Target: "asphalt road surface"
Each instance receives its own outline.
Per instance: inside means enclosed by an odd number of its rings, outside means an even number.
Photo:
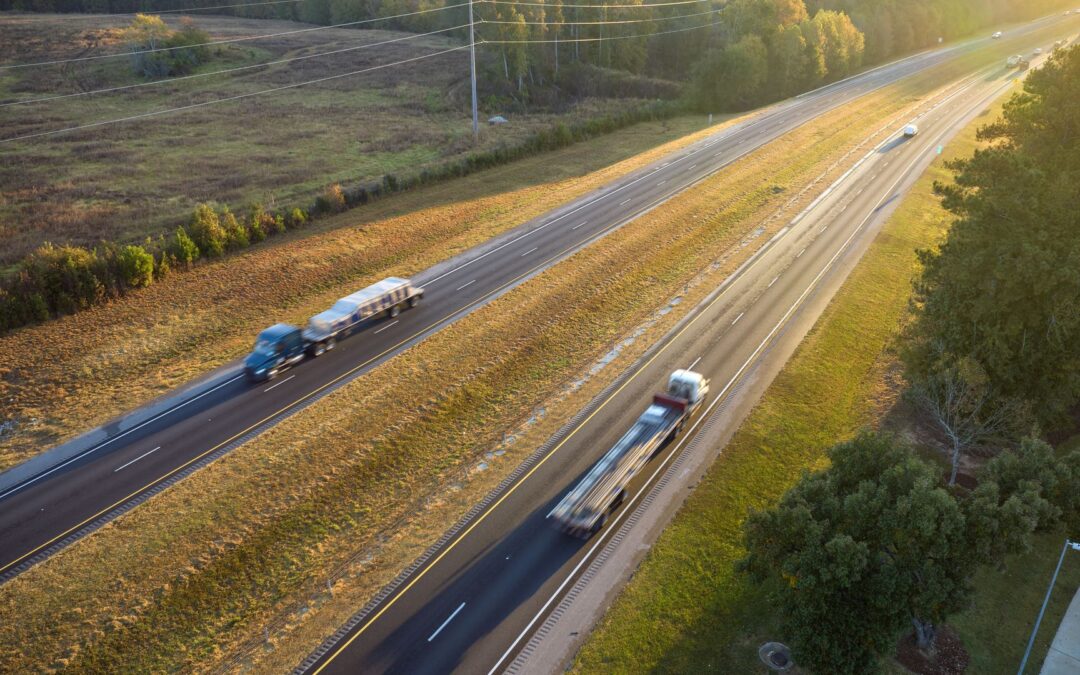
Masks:
[[[442,265],[414,276],[427,292],[421,305],[393,319],[375,320],[361,333],[339,342],[336,349],[317,359],[304,361],[272,382],[254,385],[237,376],[197,399],[91,449],[61,467],[32,478],[0,494],[0,583],[14,576],[289,415],[495,297],[764,144],[835,107],[899,79],[986,46],[990,39],[978,39],[956,47],[918,54],[774,106],[597,191],[524,224],[497,244],[479,247],[452,266]],[[481,608],[470,605],[446,630],[454,633],[475,624]],[[1012,32],[1010,39],[1046,26],[1057,18],[1049,17]],[[762,320],[746,318],[731,330],[736,334],[759,328]],[[551,544],[570,560],[577,549],[571,541]],[[558,476],[574,475],[586,466],[580,462],[561,467]],[[549,559],[534,578],[546,578],[556,562]],[[455,607],[431,607],[431,614],[449,614]],[[788,292],[788,276],[771,293]],[[819,260],[809,252],[799,265]],[[442,636],[436,647],[441,650],[450,641]],[[526,588],[516,587],[511,593],[520,595]],[[384,654],[378,662],[393,664]],[[826,239],[838,237],[836,227]],[[447,652],[444,663],[454,663]]]
[[[349,630],[318,650],[298,670],[315,673],[484,673],[505,670],[530,635],[672,457],[700,431],[705,421],[788,322],[827,281],[839,286],[840,262],[866,246],[904,193],[927,167],[940,146],[1010,86],[1014,73],[993,67],[967,78],[927,105],[918,120],[919,134],[907,139],[898,132],[865,155],[856,166],[754,256],[636,369],[628,380],[504,493],[377,605],[364,609]],[[553,507],[599,457],[621,437],[676,368],[693,368],[712,380],[712,393],[688,430],[659,453],[631,485],[629,498],[601,533],[584,542],[559,532],[546,520]],[[680,164],[694,164],[726,151],[716,142]],[[667,174],[654,174],[638,191],[649,194]],[[693,170],[686,165],[674,175],[692,182]],[[829,297],[816,297],[814,311],[821,312]]]

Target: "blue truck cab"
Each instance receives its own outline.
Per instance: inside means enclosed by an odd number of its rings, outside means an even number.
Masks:
[[[244,360],[244,369],[249,381],[261,381],[273,379],[281,371],[303,359],[305,355],[306,344],[300,328],[286,324],[279,323],[264,330],[259,334],[253,350]]]

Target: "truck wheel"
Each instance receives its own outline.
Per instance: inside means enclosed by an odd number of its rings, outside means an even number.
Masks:
[[[326,340],[325,345],[325,350],[327,351],[331,350],[335,347],[336,343],[336,339],[333,337],[331,337]]]
[[[626,498],[627,494],[625,489],[621,489],[613,501],[608,511],[613,511],[621,505],[622,505]]]
[[[603,528],[606,523],[607,517],[607,513],[603,513],[592,527],[591,532],[592,534],[596,534],[598,532]]]
[[[272,380],[276,378],[278,374],[278,368],[274,367],[269,370],[267,374],[267,379],[268,381]]]
[[[418,304],[420,300],[420,296],[415,295],[409,298],[408,303],[410,308],[415,308]]]
[[[321,356],[325,352],[327,348],[325,342],[318,342],[314,344],[311,350],[312,357],[317,357]]]
[[[395,304],[391,307],[389,311],[389,315],[391,318],[396,317],[400,314],[400,306]]]

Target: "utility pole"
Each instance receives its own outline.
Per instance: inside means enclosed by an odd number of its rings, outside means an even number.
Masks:
[[[468,7],[469,29],[470,53],[471,91],[472,123],[474,137],[474,142],[478,142],[479,127],[478,122],[477,87],[476,68],[473,0],[470,0]]]
[[[1067,551],[1070,548],[1080,551],[1080,542],[1073,542],[1068,539],[1066,539],[1058,562],[1033,629],[1026,649],[1018,671],[1018,675],[1022,675],[1026,666],[1029,657],[1039,628],[1063,562]]]

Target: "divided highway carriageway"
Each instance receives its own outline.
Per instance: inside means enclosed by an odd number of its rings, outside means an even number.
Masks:
[[[622,376],[622,380],[595,400],[533,457],[519,478],[493,494],[485,507],[459,524],[453,535],[433,549],[299,665],[299,673],[430,673],[561,672],[578,638],[590,630],[589,617],[598,616],[617,584],[618,573],[605,574],[604,565],[623,566],[651,542],[641,525],[664,522],[654,512],[672,508],[686,491],[691,455],[707,456],[739,422],[726,408],[751,405],[770,378],[759,373],[775,373],[815,321],[904,194],[937,155],[937,149],[1012,87],[1016,74],[997,65],[966,77],[925,104],[916,118],[904,120],[770,240]],[[629,483],[627,494],[600,531],[586,541],[569,536],[553,525],[553,510],[597,460],[622,437],[674,369],[690,369],[711,380],[710,391],[686,425]],[[909,138],[900,131],[909,122],[917,124],[917,133]],[[610,585],[590,591],[593,583]]]
[[[271,383],[251,384],[238,374],[223,379],[197,397],[181,401],[144,421],[95,444],[0,491],[0,582],[6,581],[300,409],[436,331],[743,156],[825,112],[904,77],[990,45],[989,37],[952,47],[921,53],[770,107],[595,192],[526,223],[505,235],[412,277],[426,291],[422,304],[394,318],[376,321],[320,358],[306,361]],[[1009,38],[1046,27],[1057,18],[1049,17],[1013,31]]]

